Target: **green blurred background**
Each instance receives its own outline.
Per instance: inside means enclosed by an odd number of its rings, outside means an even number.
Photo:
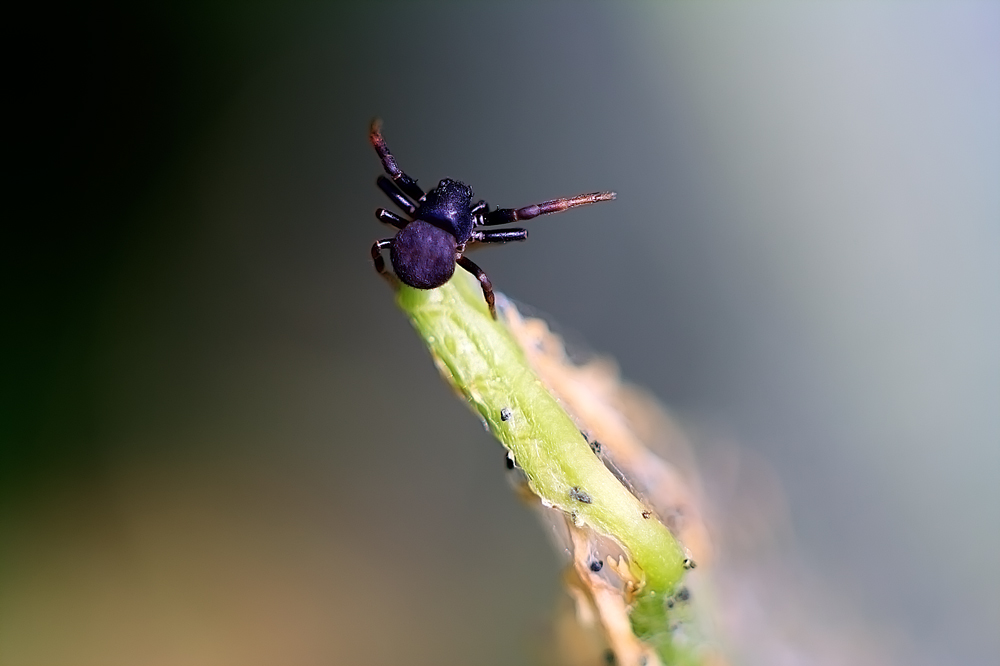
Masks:
[[[2,436],[0,443],[0,664],[510,664],[536,660],[558,589],[559,564],[543,531],[505,485],[501,450],[445,386],[369,263],[369,244],[390,233],[373,219],[380,170],[365,131],[376,114],[403,168],[427,185],[447,176],[464,180],[492,204],[517,206],[585,191],[615,189],[618,201],[530,223],[531,242],[476,254],[499,290],[540,309],[594,348],[617,356],[627,377],[650,388],[700,433],[705,446],[732,441],[772,464],[787,495],[801,553],[854,616],[913,648],[922,664],[995,664],[1000,657],[1000,49],[1000,5],[985,2],[861,3],[152,3],[53,7],[9,19],[8,30],[24,40],[7,64],[13,81],[5,247]]]

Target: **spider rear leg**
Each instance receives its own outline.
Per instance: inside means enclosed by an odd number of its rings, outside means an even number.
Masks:
[[[539,216],[563,211],[574,207],[612,200],[617,196],[615,192],[596,192],[587,194],[581,194],[573,197],[551,200],[517,209],[497,209],[483,215],[481,224],[491,226],[504,224],[531,219]]]
[[[483,270],[477,265],[466,257],[462,256],[457,259],[457,264],[475,276],[481,284],[483,293],[491,315],[495,321],[497,317],[495,306],[495,298],[490,280]]]
[[[394,157],[389,150],[381,134],[381,121],[377,118],[372,121],[370,128],[370,140],[379,156],[386,173],[399,188],[404,193],[414,200],[420,200],[424,195],[423,190],[417,185],[416,181],[402,171],[398,166]]]

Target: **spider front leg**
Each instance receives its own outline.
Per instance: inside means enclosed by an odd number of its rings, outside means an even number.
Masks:
[[[381,121],[377,118],[372,121],[370,128],[370,139],[381,160],[385,171],[392,181],[404,193],[415,201],[418,201],[424,197],[424,192],[411,177],[404,173],[398,166],[394,157],[389,150],[381,134]]]
[[[543,215],[564,211],[571,208],[615,199],[617,193],[611,192],[594,192],[596,193],[583,194],[572,197],[552,200],[517,209],[497,209],[491,212],[484,212],[481,224],[488,226],[500,225],[534,218]]]
[[[489,206],[483,199],[474,204],[470,211],[477,223],[478,224],[483,224],[483,218],[489,211]]]
[[[495,321],[497,317],[495,306],[495,298],[490,280],[483,270],[465,256],[462,256],[457,259],[456,263],[463,268],[475,276],[481,284],[483,293],[491,315]]]

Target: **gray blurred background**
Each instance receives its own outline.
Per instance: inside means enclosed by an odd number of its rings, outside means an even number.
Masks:
[[[558,593],[559,563],[542,530],[505,485],[501,448],[451,394],[370,265],[368,246],[388,234],[371,212],[387,203],[373,184],[381,170],[365,134],[376,114],[402,167],[427,186],[446,176],[467,181],[489,202],[510,207],[597,189],[616,189],[618,201],[531,222],[531,241],[475,255],[500,290],[543,311],[595,349],[616,356],[626,377],[651,389],[709,442],[732,441],[773,465],[785,490],[802,556],[858,617],[932,664],[995,664],[1000,658],[1000,113],[1000,7],[994,3],[253,3],[82,5],[12,21],[29,38],[13,60],[7,218],[15,229],[5,235],[3,415],[0,448],[0,664],[511,664],[537,661]]]

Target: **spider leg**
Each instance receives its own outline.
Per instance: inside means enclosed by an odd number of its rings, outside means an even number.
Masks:
[[[462,256],[457,259],[457,264],[475,276],[481,284],[484,296],[488,306],[491,316],[495,321],[497,318],[495,304],[495,299],[492,287],[491,281],[482,269],[466,257]]]
[[[517,209],[497,209],[484,215],[482,224],[488,226],[505,224],[534,218],[539,216],[563,211],[574,207],[612,200],[617,196],[615,192],[597,192],[595,193],[583,194],[572,197],[552,200]]]
[[[487,243],[502,243],[527,240],[528,234],[528,230],[519,228],[506,229],[481,231],[474,231],[469,239],[474,242]]]
[[[416,207],[403,193],[394,183],[384,176],[379,176],[377,180],[377,185],[399,208],[411,215],[415,213]]]
[[[380,208],[376,210],[376,217],[379,221],[393,226],[399,229],[403,229],[409,222],[409,221],[385,209]]]
[[[371,254],[376,271],[391,282],[393,281],[391,276],[386,271],[385,263],[382,254],[382,250],[390,246],[393,239],[383,239],[375,242],[371,249]]]
[[[423,190],[417,185],[416,181],[402,171],[398,166],[394,157],[389,150],[381,133],[381,123],[380,119],[373,119],[370,128],[370,139],[381,160],[386,173],[403,193],[415,200],[420,200],[424,195]]]

